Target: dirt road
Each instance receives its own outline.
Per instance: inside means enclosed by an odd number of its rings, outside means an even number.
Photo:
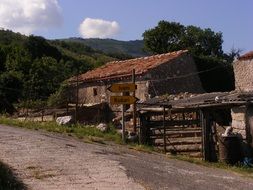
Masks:
[[[245,190],[249,189],[253,189],[253,180],[241,177],[237,174],[230,173],[223,170],[209,168],[181,161],[168,159],[164,155],[154,154],[149,154],[133,151],[120,146],[113,145],[91,144],[84,143],[67,136],[38,131],[32,131],[23,129],[4,126],[0,126],[0,159],[15,169],[15,173],[22,179],[29,189],[40,190],[54,190],[71,189],[80,190],[85,189],[89,190],[120,189],[134,190],[143,189],[159,189],[182,190],[186,189],[207,190],[211,190],[215,189],[219,190],[229,189],[233,190],[241,189]]]

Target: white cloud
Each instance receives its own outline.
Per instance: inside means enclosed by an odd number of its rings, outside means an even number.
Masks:
[[[120,28],[118,23],[115,21],[108,21],[100,19],[85,18],[83,22],[80,24],[79,28],[79,32],[83,38],[104,38],[111,37],[117,34],[118,34]]]
[[[61,9],[59,5],[57,0],[0,0],[0,27],[18,32],[25,34],[30,34],[35,31],[47,29],[53,27],[57,27],[62,24],[62,20]]]

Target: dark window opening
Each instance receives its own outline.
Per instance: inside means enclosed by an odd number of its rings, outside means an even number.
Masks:
[[[97,93],[97,88],[93,88],[93,96],[97,96],[98,92]]]

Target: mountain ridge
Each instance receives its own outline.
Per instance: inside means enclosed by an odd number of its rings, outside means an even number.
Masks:
[[[141,57],[149,55],[148,53],[143,50],[144,48],[144,44],[143,40],[133,40],[125,41],[113,39],[107,38],[109,39],[90,38],[86,39],[78,37],[71,37],[69,38],[61,39],[57,39],[57,40],[69,42],[76,42],[81,43],[94,49],[102,51],[105,53],[111,54],[115,53],[118,54],[122,54],[129,55],[133,57]]]

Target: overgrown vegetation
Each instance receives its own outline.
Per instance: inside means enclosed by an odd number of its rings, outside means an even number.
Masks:
[[[0,163],[0,190],[26,190],[27,188],[16,176],[12,171],[10,167],[5,164],[1,162]]]
[[[103,141],[113,141],[117,143],[121,143],[121,137],[117,132],[113,125],[109,124],[109,128],[107,132],[102,132],[93,126],[81,125],[82,124],[72,125],[59,125],[55,122],[41,122],[23,121],[16,119],[8,118],[4,116],[0,117],[0,123],[3,124],[25,128],[37,130],[43,130],[51,132],[61,133],[76,137],[85,141],[88,142],[88,141],[97,142],[103,143]]]

